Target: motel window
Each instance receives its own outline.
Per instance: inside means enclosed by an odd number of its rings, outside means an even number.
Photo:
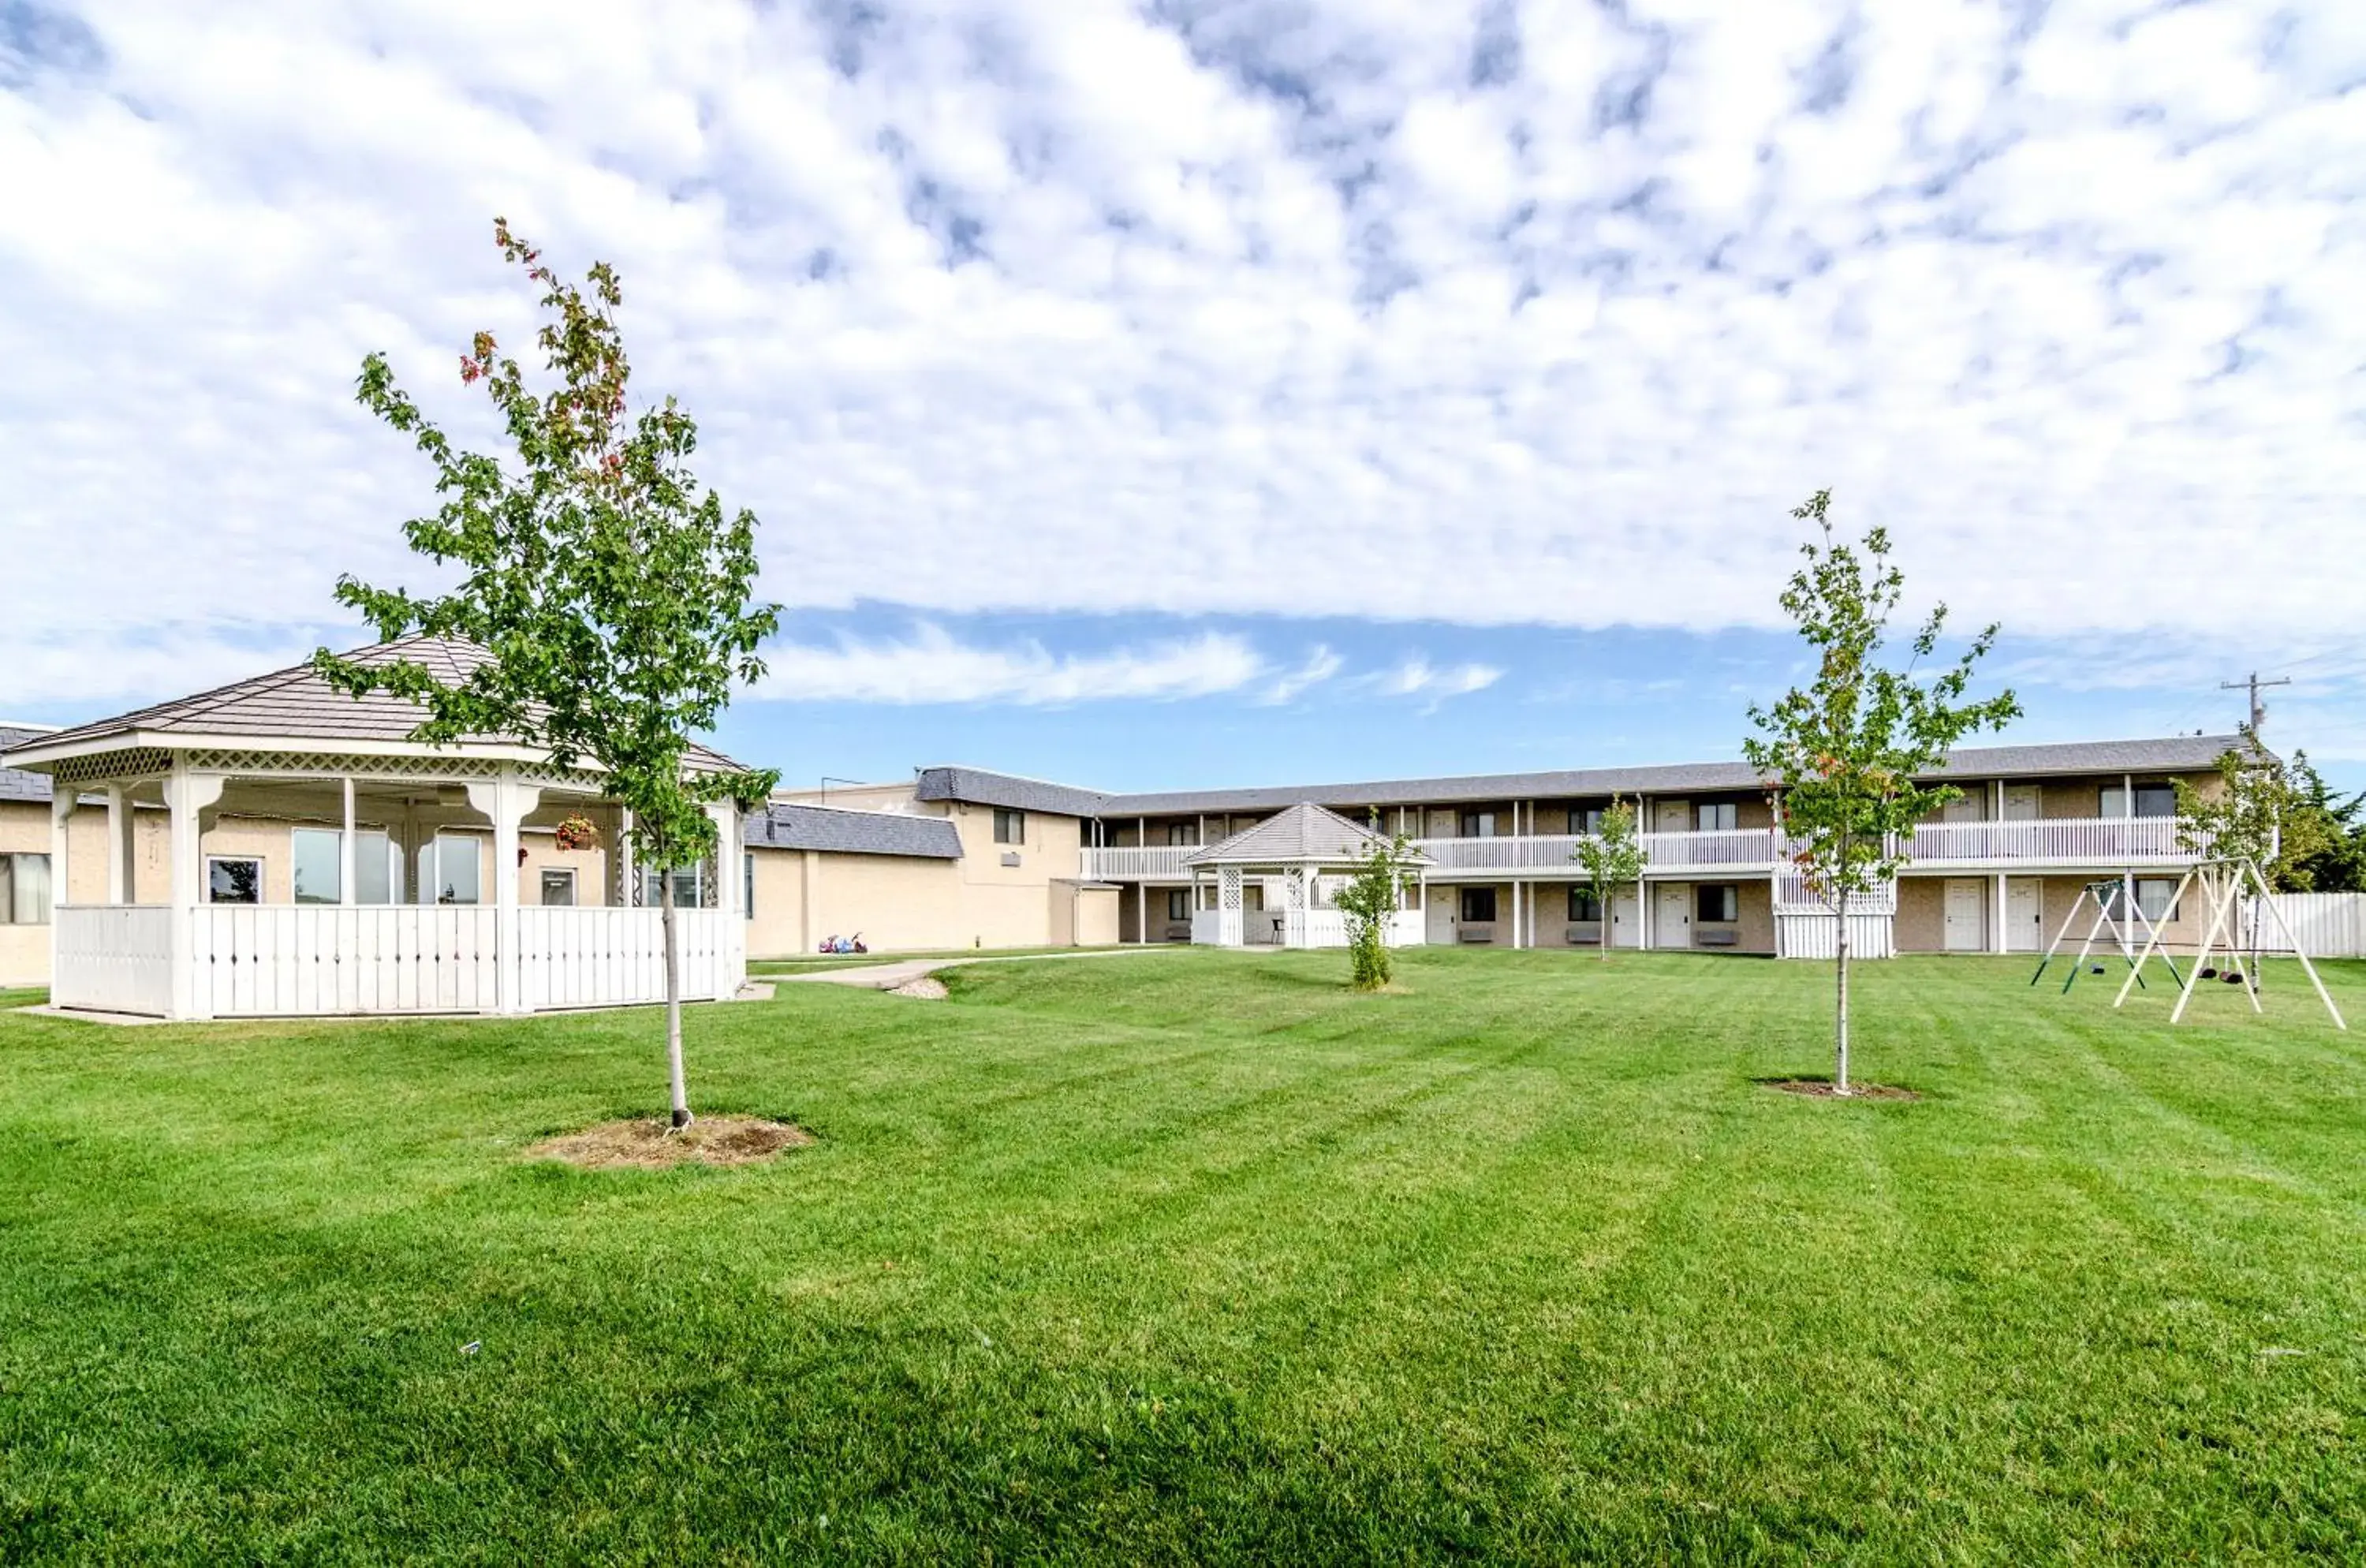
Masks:
[[[1465,838],[1492,838],[1497,835],[1496,814],[1492,811],[1466,811],[1459,815],[1459,836]]]
[[[571,869],[546,869],[540,872],[539,887],[540,904],[545,907],[573,907],[576,902],[576,873]]]
[[[263,866],[260,859],[245,858],[209,857],[208,861],[208,902],[223,905],[260,905]]]
[[[676,868],[672,873],[673,899],[676,908],[695,908],[704,907],[704,865]],[[660,873],[653,868],[645,868],[643,874],[643,904],[648,908],[661,907],[664,886],[659,880]]]
[[[1730,831],[1737,828],[1737,805],[1731,802],[1697,804],[1695,808],[1696,829],[1700,831]]]
[[[1600,900],[1591,888],[1572,886],[1569,890],[1568,902],[1568,919],[1574,923],[1598,922],[1603,919]]]
[[[1023,845],[1025,841],[1025,813],[1020,809],[996,808],[994,812],[993,828],[994,843],[1009,845]]]
[[[1197,825],[1193,823],[1176,823],[1168,825],[1166,841],[1171,846],[1188,846],[1196,845],[1198,841]]]
[[[2135,784],[2134,816],[2140,818],[2173,818],[2177,813],[2174,786],[2165,784]],[[2129,815],[2126,809],[2127,792],[2122,785],[2109,784],[2101,787],[2100,793],[2100,815],[2107,819]]]
[[[341,867],[342,832],[314,829],[293,829],[290,835],[293,897],[295,903],[305,905],[334,905],[341,902]]]
[[[46,925],[51,918],[51,859],[47,853],[0,854],[0,923],[25,925]]]
[[[480,843],[475,836],[438,835],[419,849],[420,902],[425,904],[472,906],[481,902],[481,885],[479,869]]]
[[[1738,886],[1734,885],[1702,885],[1696,887],[1696,919],[1703,923],[1732,923],[1738,919]]]
[[[1188,921],[1191,916],[1191,897],[1189,889],[1170,889],[1166,895],[1167,919],[1176,922]]]
[[[743,852],[742,866],[743,919],[753,919],[755,897],[755,861],[752,852]]]
[[[401,865],[400,854],[385,831],[363,831],[356,834],[355,903],[362,905],[383,906],[400,902]]]
[[[1497,900],[1495,888],[1492,886],[1463,887],[1460,891],[1460,919],[1472,923],[1493,923],[1496,919]]]
[[[2149,920],[2157,924],[2174,920],[2177,917],[2175,906],[2172,901],[2176,888],[2175,878],[2138,878],[2135,883],[2137,907]]]
[[[1606,813],[1606,807],[1590,807],[1580,811],[1573,808],[1571,814],[1574,830],[1587,834],[1598,834]]]

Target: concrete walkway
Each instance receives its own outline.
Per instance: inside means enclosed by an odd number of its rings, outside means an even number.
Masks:
[[[1132,954],[1180,950],[1184,944],[1158,943],[1064,953],[1002,956],[987,955],[902,961],[791,975],[771,975],[750,977],[769,984],[823,983],[887,991],[950,967],[988,964],[1057,962],[1109,958]]]

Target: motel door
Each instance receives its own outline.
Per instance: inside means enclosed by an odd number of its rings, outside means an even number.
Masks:
[[[2042,882],[2035,878],[2009,878],[2007,897],[2007,951],[2016,953],[2035,953],[2043,950]]]
[[[2006,786],[2003,796],[2003,818],[2008,821],[2036,820],[2042,816],[2040,786],[2035,784],[2015,784]]]
[[[1979,952],[1985,949],[1984,894],[1988,886],[1980,879],[1949,878],[1944,886],[1944,950],[1950,952]]]
[[[1654,919],[1654,946],[1666,949],[1688,949],[1692,946],[1691,920],[1691,886],[1687,884],[1664,884],[1657,888]]]
[[[1631,890],[1614,893],[1611,905],[1612,918],[1612,942],[1615,948],[1639,948],[1641,938],[1639,911],[1636,894]]]

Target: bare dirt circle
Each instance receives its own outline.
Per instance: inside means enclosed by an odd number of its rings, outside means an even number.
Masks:
[[[1916,1091],[1899,1087],[1873,1084],[1854,1084],[1843,1094],[1831,1081],[1822,1079],[1763,1079],[1763,1087],[1780,1092],[1809,1098],[1891,1101],[1919,1101],[1922,1097]]]
[[[612,1122],[544,1140],[525,1151],[529,1157],[560,1160],[586,1169],[626,1168],[660,1169],[691,1163],[727,1168],[758,1163],[816,1142],[812,1134],[794,1124],[748,1116],[720,1115],[698,1118],[677,1134],[663,1118],[638,1118]]]

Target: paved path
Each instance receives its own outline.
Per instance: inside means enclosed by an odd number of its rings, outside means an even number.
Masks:
[[[986,964],[1054,962],[1098,959],[1179,949],[1180,944],[1160,943],[1066,953],[1001,956],[986,955],[903,961],[789,975],[750,976],[751,980],[771,984],[797,983],[826,983],[886,991],[949,967]]]

